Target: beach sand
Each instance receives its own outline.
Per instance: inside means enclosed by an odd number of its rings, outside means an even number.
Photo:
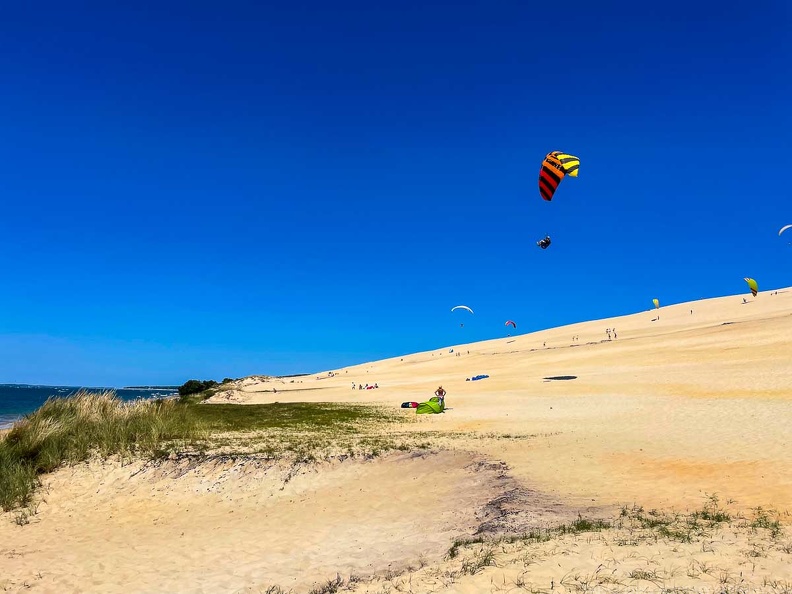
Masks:
[[[792,511],[792,290],[779,289],[778,293],[716,298],[467,345],[458,345],[296,378],[250,378],[213,397],[211,402],[367,402],[397,409],[402,401],[425,401],[441,383],[447,391],[445,414],[422,416],[403,430],[433,432],[437,447],[422,453],[398,452],[373,459],[326,462],[293,470],[262,461],[217,459],[197,466],[175,459],[152,465],[95,462],[61,470],[44,478],[47,487],[36,516],[25,526],[14,525],[12,513],[0,518],[0,586],[12,591],[65,592],[265,592],[271,584],[302,593],[336,575],[377,576],[375,582],[352,585],[359,591],[381,591],[410,575],[415,592],[489,592],[499,579],[514,586],[524,578],[560,592],[563,575],[594,573],[600,565],[626,570],[636,557],[657,560],[656,566],[681,584],[702,546],[644,542],[619,550],[617,532],[592,537],[568,536],[551,550],[538,549],[526,575],[525,550],[498,550],[498,565],[444,582],[454,562],[443,557],[454,538],[473,534],[486,524],[491,534],[569,521],[577,515],[616,517],[623,505],[679,511],[697,508],[713,493],[736,512],[748,515],[756,506]],[[713,562],[762,584],[768,576],[792,584],[792,556],[780,547],[744,566],[751,536],[738,532],[721,534]],[[352,384],[378,383],[377,390],[350,390]],[[478,373],[491,376],[481,381],[464,381]],[[618,338],[608,340],[606,328],[615,328]]]

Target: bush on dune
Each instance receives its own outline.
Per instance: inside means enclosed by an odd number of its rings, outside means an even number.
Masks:
[[[178,390],[179,395],[183,397],[202,392],[218,386],[217,382],[213,380],[206,380],[204,381],[192,379],[184,383]],[[225,378],[223,383],[231,382],[230,378]]]

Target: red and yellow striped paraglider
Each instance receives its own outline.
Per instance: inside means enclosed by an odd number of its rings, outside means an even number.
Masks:
[[[578,157],[558,151],[554,151],[547,154],[541,166],[539,178],[539,190],[543,199],[547,201],[551,201],[558,186],[566,174],[572,177],[577,177],[579,171],[580,161]]]

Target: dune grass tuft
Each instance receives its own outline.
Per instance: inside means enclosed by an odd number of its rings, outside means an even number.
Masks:
[[[104,456],[116,454],[162,455],[164,443],[198,439],[201,433],[199,424],[186,408],[171,400],[160,400],[124,402],[111,392],[97,394],[82,391],[67,398],[49,398],[38,410],[16,423],[0,443],[0,506],[6,511],[20,505],[28,504],[39,475],[53,470],[62,464],[78,462],[88,459],[94,453]]]
[[[209,405],[175,399],[123,401],[112,392],[96,393],[82,391],[72,396],[50,398],[37,410],[15,424],[0,442],[0,507],[6,511],[29,504],[41,474],[49,472],[63,464],[81,462],[95,455],[104,458],[114,455],[156,458],[175,453],[263,454],[271,458],[291,457],[306,462],[334,453],[342,452],[347,456],[376,456],[386,451],[410,449],[419,437],[409,433],[380,435],[378,431],[383,423],[405,422],[405,415],[391,414],[371,405],[320,403],[280,403],[244,406],[229,404]],[[414,444],[419,449],[426,444]]]

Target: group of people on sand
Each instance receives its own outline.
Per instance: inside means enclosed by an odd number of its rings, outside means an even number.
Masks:
[[[357,384],[354,382],[352,382],[352,390],[356,390],[378,389],[378,384],[376,383],[370,386],[367,382],[365,386],[361,384]]]
[[[609,340],[617,338],[615,327],[606,329],[606,334]],[[572,338],[572,342],[579,342],[579,335],[574,335]],[[546,349],[546,341],[544,341],[542,346]]]

